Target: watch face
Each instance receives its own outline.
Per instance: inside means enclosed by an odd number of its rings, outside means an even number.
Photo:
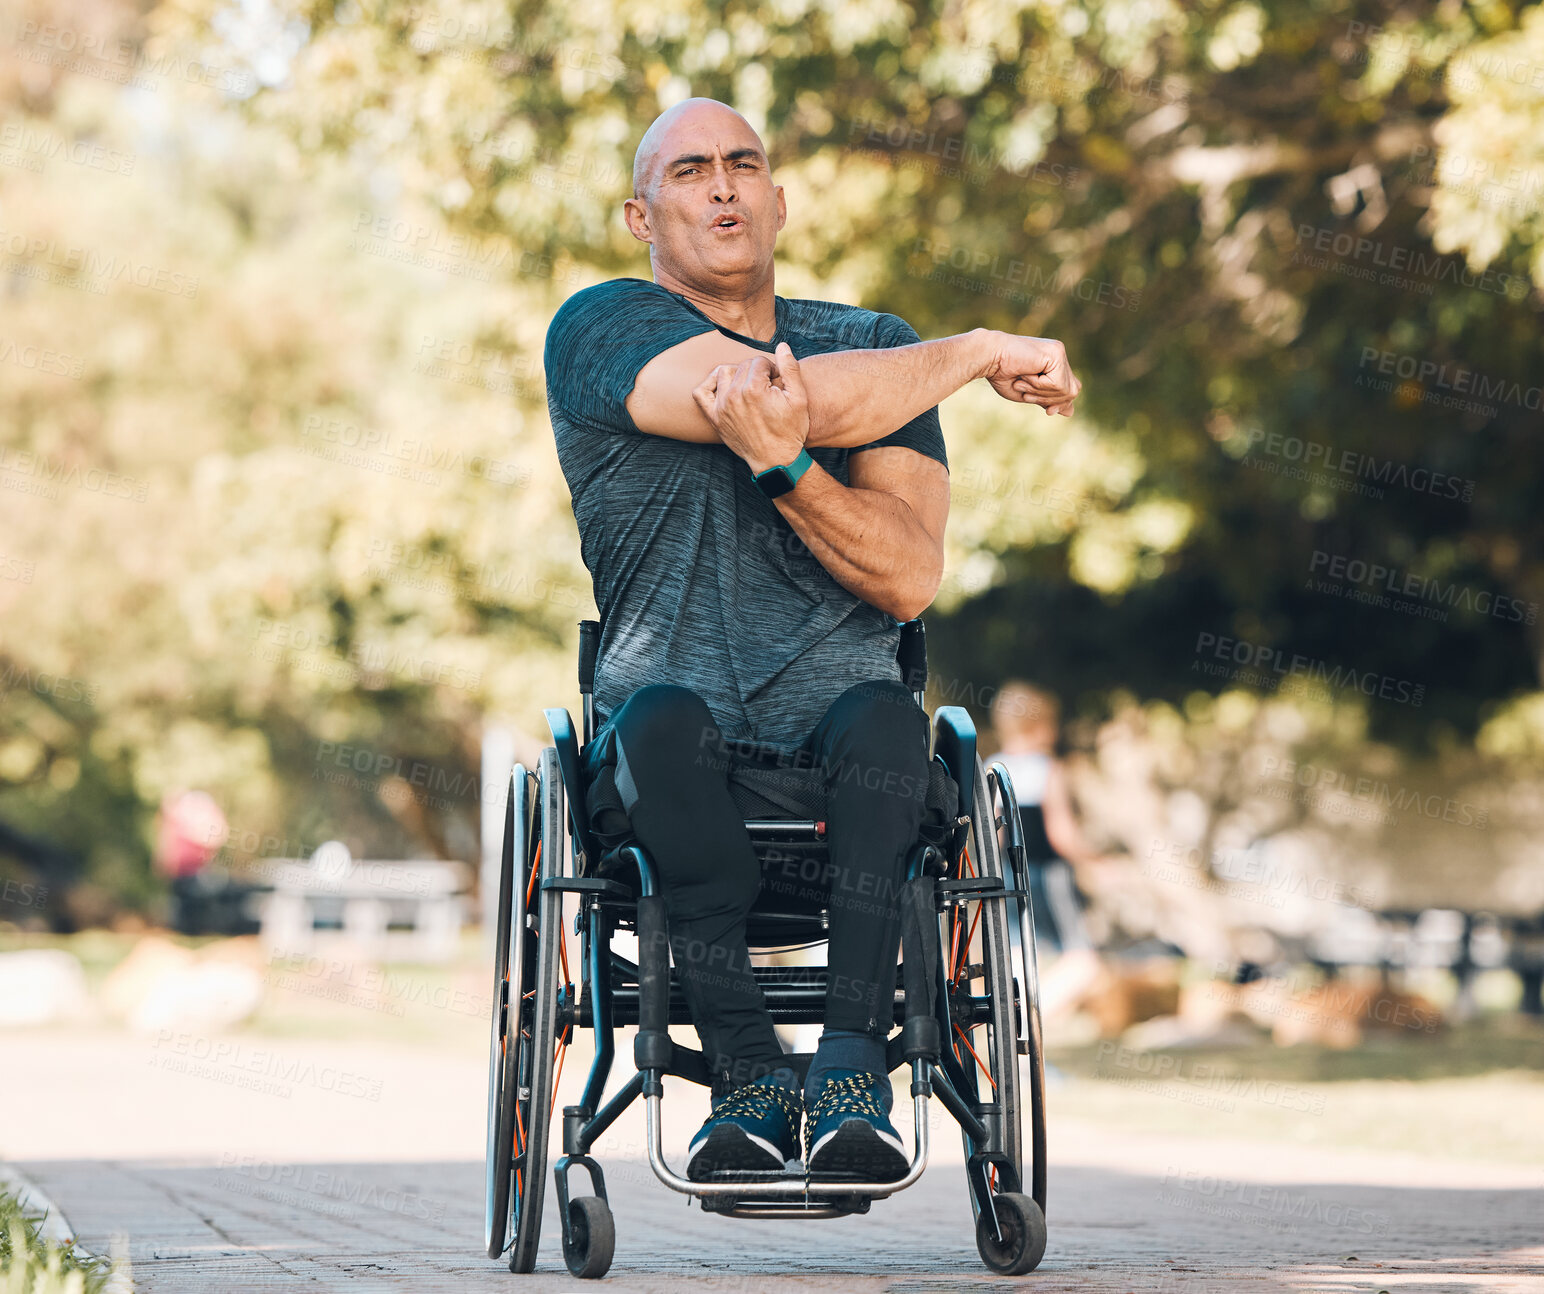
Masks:
[[[784,465],[768,469],[754,478],[761,491],[769,498],[774,499],[792,490],[796,483]]]

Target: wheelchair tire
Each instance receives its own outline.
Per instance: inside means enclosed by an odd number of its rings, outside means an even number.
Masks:
[[[556,1031],[563,932],[562,893],[541,888],[540,880],[563,875],[565,842],[563,788],[554,747],[543,751],[538,776],[513,779],[505,832],[506,867],[501,870],[501,910],[509,913],[508,949],[496,965],[494,1004],[494,1053],[490,1060],[490,1089],[495,1067],[503,1071],[496,1108],[491,1103],[487,1235],[490,1258],[508,1249],[510,1271],[525,1273],[533,1270],[539,1243],[549,1134],[555,1100],[554,1077],[556,1050],[567,1042]],[[504,895],[503,871],[510,877],[509,894]]]
[[[976,1225],[978,1250],[986,1266],[994,1272],[1005,1275],[1020,1275],[1036,1269],[1043,1256],[1047,1241],[1046,1225],[1041,1209],[1031,1197],[1020,1193],[999,1193],[992,1196],[996,1221],[984,1211],[979,1214]]]
[[[598,1279],[606,1274],[613,1260],[615,1237],[614,1219],[607,1203],[595,1195],[573,1198],[569,1203],[569,1224],[564,1239],[564,1259],[572,1276],[583,1279]]]
[[[1014,906],[1010,922],[1010,945],[1017,933],[1021,959],[1015,986],[1019,989],[1017,1007],[1024,1017],[1016,1022],[1023,1026],[1025,1043],[1020,1052],[1028,1057],[1027,1084],[1027,1103],[1024,1120],[1029,1139],[1030,1171],[1028,1181],[1020,1183],[1039,1207],[1043,1219],[1047,1202],[1045,1076],[1042,1027],[1039,1002],[1039,975],[1034,933],[1032,902],[1028,895],[1028,877],[1015,872],[1008,855],[1004,853],[1004,870],[1008,878],[1025,895]],[[993,775],[990,779],[1003,799],[1001,816],[994,810],[994,818],[999,828],[1008,828],[1008,812],[1018,813],[1010,783],[1005,787]],[[1005,777],[1006,770],[996,763],[993,770],[1000,769]]]
[[[987,997],[990,1003],[984,1017],[963,1028],[951,1009],[951,1045],[965,1077],[963,1096],[969,1101],[996,1104],[1006,1157],[1021,1185],[1023,1178],[1023,1107],[1017,1044],[1012,946],[1009,931],[1010,903],[991,899],[946,912],[942,931],[946,979],[952,991]],[[994,821],[992,790],[980,760],[976,761],[974,807],[968,842],[971,870],[981,879],[1003,879],[1004,869]],[[988,1190],[994,1199],[1010,1193],[1000,1189],[1007,1184],[995,1171],[967,1165],[967,1175],[982,1174],[969,1182],[972,1210],[979,1226],[983,1211],[980,1195]],[[968,1133],[961,1133],[967,1162],[975,1150]],[[951,921],[964,923],[957,952]],[[970,987],[979,978],[980,989]]]
[[[503,833],[496,917],[494,980],[491,1013],[485,1204],[485,1248],[489,1258],[499,1258],[509,1245],[511,1214],[510,1190],[513,1178],[513,1153],[500,1153],[500,1147],[514,1147],[515,1105],[511,1094],[515,1068],[507,1050],[508,1002],[513,961],[514,994],[519,999],[524,958],[521,954],[521,937],[525,929],[523,896],[516,913],[516,853],[524,860],[527,852],[525,846],[533,833],[532,777],[522,764],[512,770]],[[512,941],[516,945],[513,960],[511,956]]]

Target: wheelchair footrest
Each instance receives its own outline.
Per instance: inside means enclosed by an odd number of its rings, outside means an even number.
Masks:
[[[818,1193],[813,1184],[810,1194],[804,1198],[771,1197],[761,1198],[743,1195],[706,1195],[699,1198],[703,1212],[728,1216],[773,1218],[778,1217],[836,1217],[869,1212],[872,1202],[871,1197],[828,1191]]]

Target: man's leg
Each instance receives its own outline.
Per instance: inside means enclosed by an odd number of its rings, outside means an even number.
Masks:
[[[833,1070],[853,1070],[877,1076],[876,1093],[887,1112],[892,1100],[883,1049],[892,1025],[899,932],[899,901],[909,851],[917,841],[925,807],[928,761],[927,717],[900,681],[878,681],[853,686],[834,702],[806,744],[826,771],[831,872],[829,903],[828,981],[825,1028],[805,1088],[807,1106],[812,1106],[826,1076]]]
[[[761,885],[760,869],[742,819],[728,791],[726,751],[706,703],[689,688],[657,684],[636,691],[610,719],[617,741],[615,780],[633,831],[659,870],[674,960],[718,1093],[787,1067],[784,1053],[751,970],[746,939],[746,917]]]

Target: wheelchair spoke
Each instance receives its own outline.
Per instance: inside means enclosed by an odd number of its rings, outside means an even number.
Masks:
[[[525,901],[527,910],[529,910],[537,880],[540,874],[541,864],[542,842],[537,840]]]
[[[989,1068],[971,1045],[965,1032],[959,1025],[955,1023],[954,1027],[960,1041],[970,1053],[985,1076],[986,1076],[995,1094],[997,1084]]]
[[[556,1070],[554,1078],[552,1096],[552,1106],[556,1109],[556,1098],[564,1060],[566,1056],[569,1035],[571,1026],[565,1025],[563,1034],[557,1043],[556,1060]]]

